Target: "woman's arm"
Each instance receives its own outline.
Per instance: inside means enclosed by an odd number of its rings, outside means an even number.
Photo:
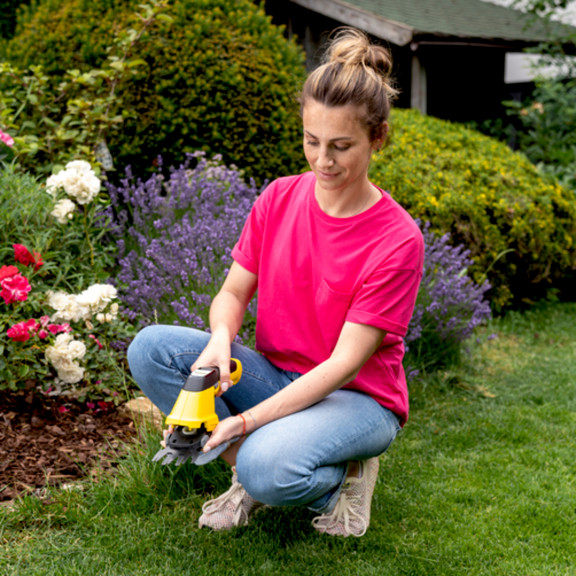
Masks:
[[[218,366],[220,370],[220,377],[223,393],[227,388],[230,382],[230,345],[240,329],[246,309],[257,287],[257,275],[250,272],[234,261],[229,272],[219,292],[213,300],[210,310],[210,316],[211,338],[206,348],[191,367],[192,371],[202,366],[213,365]]]
[[[255,422],[259,427],[265,424],[309,407],[354,379],[364,364],[376,351],[381,344],[386,332],[373,326],[346,322],[333,352],[329,358],[273,396],[250,409],[251,418],[244,417],[246,425],[241,417],[228,418],[219,423],[204,449],[211,449],[223,442],[241,434],[245,425],[247,431],[253,431]]]

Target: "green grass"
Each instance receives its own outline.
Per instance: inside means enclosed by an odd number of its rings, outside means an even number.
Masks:
[[[197,529],[201,504],[209,494],[225,489],[229,478],[223,465],[215,464],[196,469],[160,468],[149,461],[156,448],[157,438],[149,434],[118,466],[115,475],[85,482],[83,491],[54,491],[46,501],[27,496],[12,508],[0,510],[0,574],[8,576],[57,575],[280,575],[522,575],[576,575],[576,304],[552,304],[496,321],[481,334],[481,342],[474,344],[468,363],[457,371],[435,375],[412,385],[412,418],[388,453],[382,459],[369,532],[361,539],[340,539],[316,534],[310,526],[311,513],[305,510],[267,509],[258,514],[249,527],[222,534]]]

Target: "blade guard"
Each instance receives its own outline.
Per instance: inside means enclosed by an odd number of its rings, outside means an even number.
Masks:
[[[215,396],[220,389],[219,370],[216,366],[200,368],[191,373],[183,387],[176,401],[170,414],[166,419],[166,423],[191,429],[199,429],[203,424],[207,432],[211,432],[216,426],[219,420],[215,410]],[[239,360],[231,359],[230,368],[232,385],[236,384],[240,380],[242,373],[242,366]]]

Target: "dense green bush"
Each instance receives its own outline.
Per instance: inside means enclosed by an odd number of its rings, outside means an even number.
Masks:
[[[432,223],[432,230],[441,233],[450,233],[452,243],[466,245],[474,262],[469,273],[479,283],[487,276],[492,288],[488,295],[496,311],[524,300],[541,297],[558,280],[576,270],[576,204],[573,193],[557,184],[546,181],[523,155],[513,152],[504,144],[462,126],[421,115],[418,111],[395,110],[391,118],[392,133],[389,146],[376,155],[371,174],[373,181],[389,191],[413,216]]]
[[[294,42],[285,39],[280,28],[273,25],[262,9],[249,0],[175,0],[166,7],[165,15],[173,19],[169,28],[152,27],[135,48],[134,56],[146,62],[117,92],[130,116],[107,140],[118,169],[129,163],[137,170],[150,168],[159,153],[166,164],[178,164],[188,152],[203,150],[222,154],[225,162],[246,169],[247,175],[265,178],[292,173],[302,167],[303,158],[300,148],[300,123],[295,95],[305,75],[302,52]],[[45,72],[57,81],[65,71],[76,68],[85,71],[102,65],[106,57],[106,47],[112,43],[114,34],[127,25],[138,4],[138,0],[45,0],[22,15],[15,37],[3,45],[2,54],[11,63],[23,68],[33,64],[42,65]]]
[[[101,65],[106,56],[107,48],[117,34],[131,22],[133,13],[137,11],[138,0],[100,0],[94,1],[32,0],[29,6],[22,6],[18,15],[14,37],[0,47],[2,57],[25,68],[32,65],[42,65],[48,74],[63,75],[67,70],[78,69],[87,70]],[[78,17],[81,10],[83,18]]]
[[[146,63],[131,55],[153,28],[171,22],[165,14],[166,0],[149,0],[149,4],[139,6],[139,12],[133,14],[134,26],[123,28],[114,39],[102,67],[83,72],[73,70],[66,72],[63,77],[45,72],[41,66],[31,66],[25,71],[6,62],[0,62],[0,125],[4,130],[4,139],[12,140],[8,161],[17,162],[21,170],[45,175],[59,171],[71,160],[85,159],[91,164],[111,171],[111,157],[105,143],[113,128],[122,125],[125,119],[134,117],[134,113],[125,106],[117,91],[128,79],[133,78]],[[0,159],[5,155],[0,149]]]

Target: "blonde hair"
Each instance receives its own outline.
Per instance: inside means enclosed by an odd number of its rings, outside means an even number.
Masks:
[[[386,48],[371,43],[365,34],[353,28],[338,29],[330,42],[321,65],[310,73],[303,87],[300,97],[301,110],[310,98],[329,107],[353,105],[362,110],[360,120],[365,126],[372,141],[379,137],[383,124],[388,118],[392,100],[398,95],[391,79],[392,62],[390,53]]]

